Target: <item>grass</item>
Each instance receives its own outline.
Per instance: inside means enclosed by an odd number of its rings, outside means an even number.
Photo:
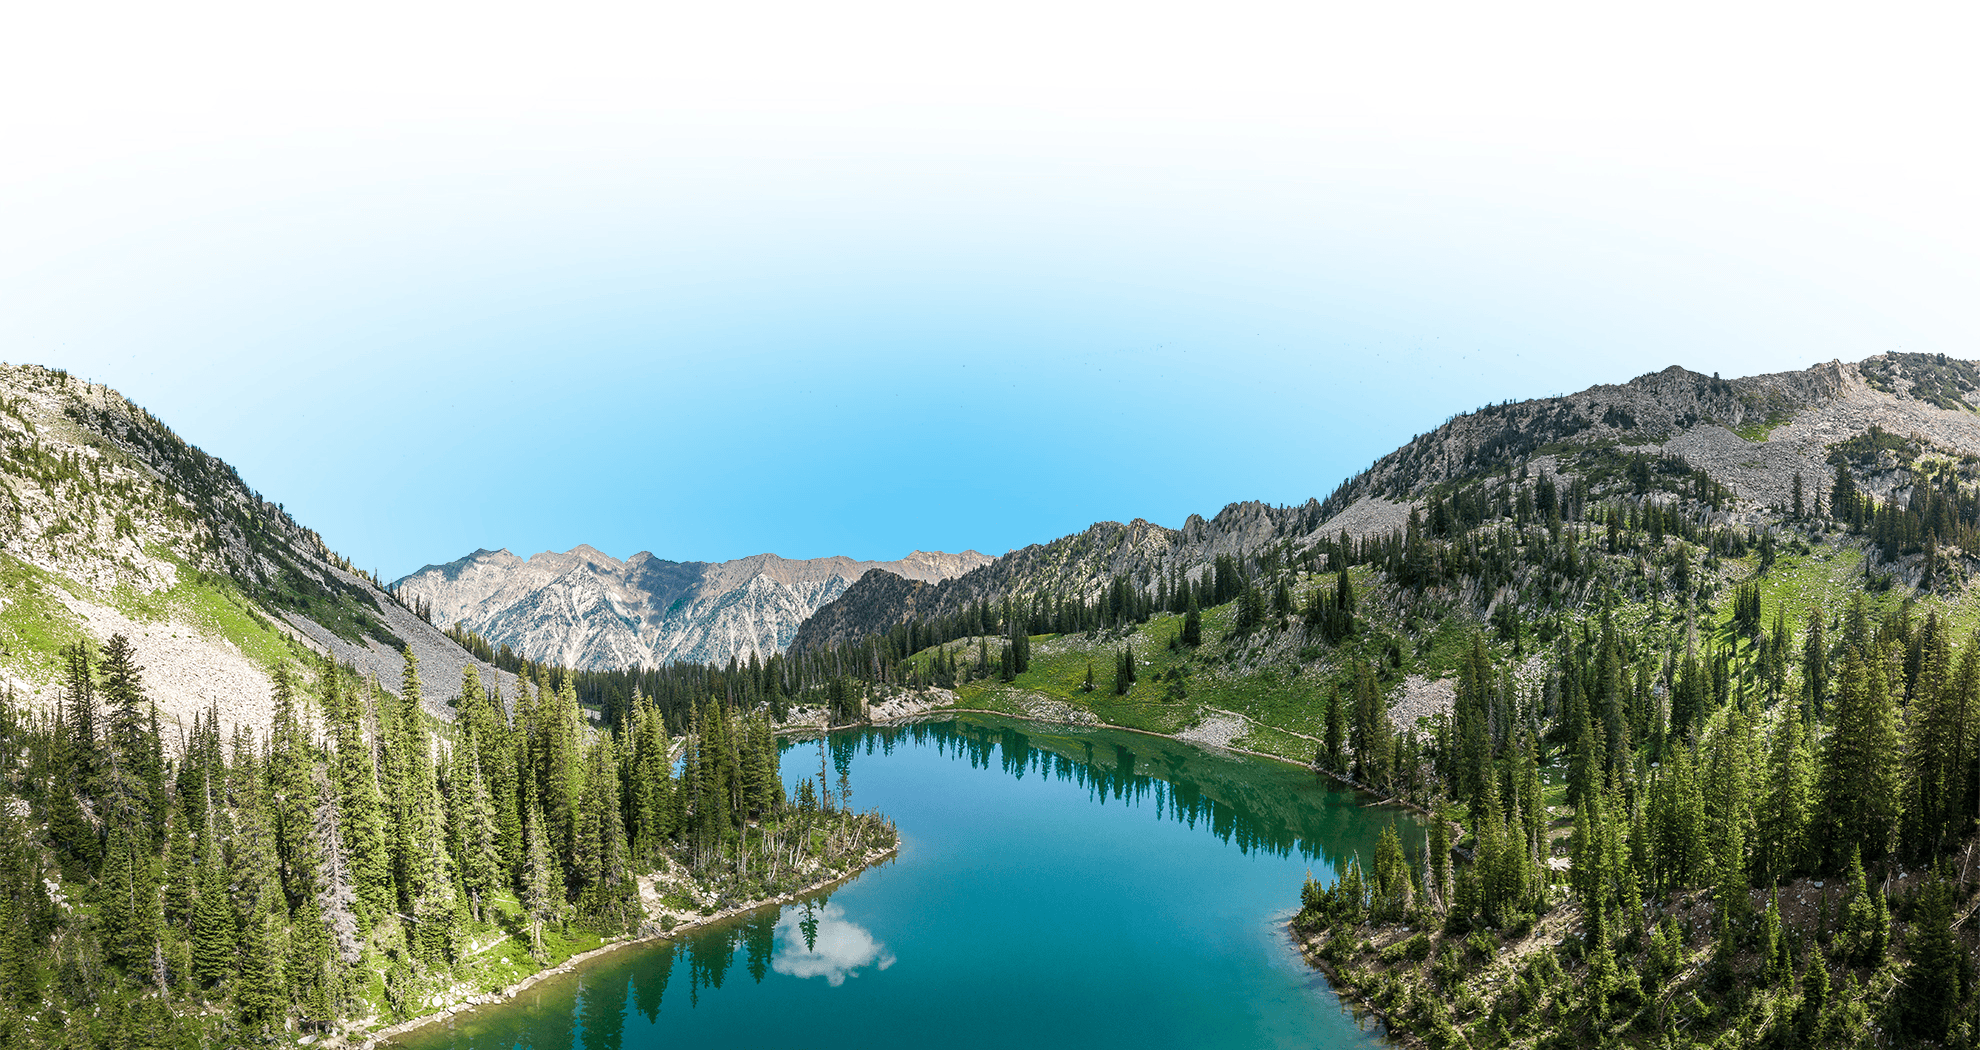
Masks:
[[[54,592],[56,588],[75,590],[67,580],[0,552],[0,646],[0,659],[10,671],[29,681],[49,681],[59,673],[59,649],[85,637],[81,621]]]
[[[258,605],[248,598],[231,579],[195,572],[161,549],[149,553],[173,562],[178,571],[176,581],[171,588],[146,594],[129,587],[118,587],[111,599],[120,611],[135,620],[156,623],[179,617],[205,634],[228,640],[250,659],[268,669],[293,660],[293,645]]]
[[[1167,672],[1180,661],[1167,650],[1167,642],[1179,627],[1178,618],[1165,614],[1141,625],[1126,637],[1086,636],[1082,634],[1033,636],[1033,656],[1028,669],[1008,684],[993,678],[960,683],[957,692],[961,705],[1021,715],[1026,713],[1026,700],[1041,696],[1084,708],[1106,723],[1165,733],[1173,733],[1196,722],[1196,705],[1170,695]],[[1126,695],[1117,695],[1113,689],[1115,661],[1123,645],[1132,646],[1138,662],[1136,682]],[[1084,690],[1090,666],[1095,687],[1091,693]],[[923,661],[933,650],[917,655]],[[975,648],[965,643],[966,652]]]
[[[1314,740],[1273,727],[1253,724],[1244,734],[1233,740],[1234,746],[1271,755],[1302,763],[1313,761],[1317,746]]]
[[[1735,433],[1749,442],[1761,443],[1766,441],[1771,431],[1790,421],[1793,414],[1784,412],[1775,412],[1770,414],[1763,420],[1751,420],[1733,429]]]
[[[105,601],[131,620],[148,625],[163,625],[176,620],[210,639],[225,639],[250,660],[268,670],[283,664],[298,665],[296,645],[229,579],[193,572],[161,549],[150,553],[173,562],[179,571],[173,587],[146,593],[124,583],[105,596],[64,577],[0,552],[0,664],[25,681],[48,683],[60,673],[60,649],[88,637],[82,619],[63,602],[60,591],[88,601]]]

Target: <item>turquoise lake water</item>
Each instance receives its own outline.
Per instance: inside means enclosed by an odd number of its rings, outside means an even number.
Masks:
[[[1420,845],[1422,834],[1412,816],[1289,766],[1194,748],[1162,738],[962,716],[953,721],[833,734],[827,761],[849,770],[855,808],[882,810],[901,828],[899,856],[810,902],[766,909],[674,940],[629,948],[532,987],[511,1003],[481,1009],[405,1037],[400,1045],[419,1048],[550,1048],[767,1047],[848,1048],[935,1047],[1333,1048],[1379,1044],[1374,1022],[1358,1020],[1296,953],[1285,930],[1307,872],[1325,880],[1356,851],[1367,861],[1383,826],[1402,822],[1405,842]],[[818,741],[789,745],[782,764],[787,785],[819,771]]]

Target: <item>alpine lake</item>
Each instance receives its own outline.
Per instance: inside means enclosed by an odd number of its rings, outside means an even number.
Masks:
[[[457,1014],[394,1040],[407,1048],[552,1048],[765,1047],[843,1048],[940,1047],[1335,1048],[1380,1045],[1380,1024],[1348,1008],[1297,951],[1286,928],[1308,872],[1326,882],[1355,855],[1370,859],[1383,827],[1397,823],[1405,843],[1420,850],[1423,830],[1414,815],[1296,767],[1139,734],[959,714],[940,721],[846,731],[786,744],[781,766],[786,785],[820,775],[821,762],[849,775],[854,808],[880,810],[895,820],[902,835],[898,855],[823,894],[614,952],[532,986],[510,1001]]]

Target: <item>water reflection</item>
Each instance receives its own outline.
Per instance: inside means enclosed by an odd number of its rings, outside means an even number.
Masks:
[[[1366,864],[1382,828],[1397,824],[1408,849],[1419,845],[1424,830],[1405,814],[1287,767],[1204,751],[1167,739],[970,715],[953,721],[832,734],[824,769],[862,785],[853,805],[903,806],[929,840],[918,855],[892,871],[883,896],[845,895],[860,923],[828,898],[758,911],[589,964],[566,983],[554,979],[507,1005],[472,1012],[403,1040],[422,1050],[647,1050],[678,1045],[813,1045],[830,1050],[925,1046],[926,1032],[945,1023],[944,1005],[992,980],[1015,983],[1064,1030],[1063,1046],[1107,1041],[1105,1026],[1082,1029],[1095,1001],[1118,1004],[1107,1016],[1152,1050],[1277,1046],[1372,1047],[1373,1043],[1296,969],[1288,985],[1284,936],[1274,928],[1262,942],[1230,936],[1235,921],[1266,930],[1260,919],[1288,908],[1307,872],[1323,877],[1359,852]],[[1005,865],[1012,843],[986,800],[1042,790],[1056,817],[1037,826],[1025,864]],[[947,920],[958,898],[1021,910],[993,931]],[[1094,928],[1133,931],[1131,959],[1091,951]],[[1111,814],[1091,826],[1105,837],[1085,837],[1081,805],[1061,810],[1065,784]],[[787,781],[821,775],[814,738],[786,772]],[[884,755],[933,751],[864,781],[853,766],[885,766]],[[952,1038],[957,1050],[1004,1045],[988,1030]],[[1098,869],[1083,848],[1095,840],[1126,847],[1126,854],[1104,852]],[[1169,850],[1217,877],[1166,869]],[[942,818],[951,799],[961,799],[972,820]],[[1252,1005],[1235,1021],[1226,1010],[1235,995]],[[1245,864],[1217,867],[1213,859],[1248,854]],[[900,952],[913,963],[881,978]],[[1024,885],[1031,897],[1005,897],[1007,885]],[[1134,848],[1142,841],[1163,843],[1162,853]],[[1163,824],[1196,829],[1179,837]]]
[[[857,977],[860,969],[870,965],[884,971],[896,962],[896,957],[864,927],[845,919],[844,908],[828,903],[816,909],[808,903],[802,908],[789,908],[776,926],[777,950],[771,968],[777,973],[804,979],[823,976],[833,988],[842,985],[848,976]]]
[[[1285,791],[1282,767],[1196,749],[1172,740],[1149,736],[1121,742],[1119,734],[1018,725],[994,717],[966,716],[955,720],[873,728],[863,733],[834,735],[831,742],[838,773],[847,774],[860,747],[871,755],[876,745],[889,754],[901,740],[929,747],[981,769],[999,769],[1021,782],[1029,775],[1079,784],[1094,803],[1147,807],[1155,817],[1206,830],[1242,851],[1321,861],[1330,869],[1340,866],[1367,841],[1372,845],[1361,800],[1345,788],[1328,791],[1339,803],[1315,805],[1312,798]],[[1406,850],[1419,850],[1420,828],[1405,836]]]

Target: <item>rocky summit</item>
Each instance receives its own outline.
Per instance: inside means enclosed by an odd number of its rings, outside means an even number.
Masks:
[[[443,565],[430,565],[395,582],[392,589],[406,602],[429,604],[433,623],[463,625],[496,646],[506,645],[521,656],[577,668],[604,669],[659,665],[676,660],[724,663],[730,658],[767,657],[787,646],[803,621],[871,570],[880,569],[906,579],[935,583],[987,564],[993,559],[973,551],[950,553],[916,551],[897,561],[859,561],[846,557],[794,560],[767,553],[723,562],[675,562],[642,552],[622,561],[583,544],[565,553],[543,552],[525,559],[505,550],[482,550]]]

